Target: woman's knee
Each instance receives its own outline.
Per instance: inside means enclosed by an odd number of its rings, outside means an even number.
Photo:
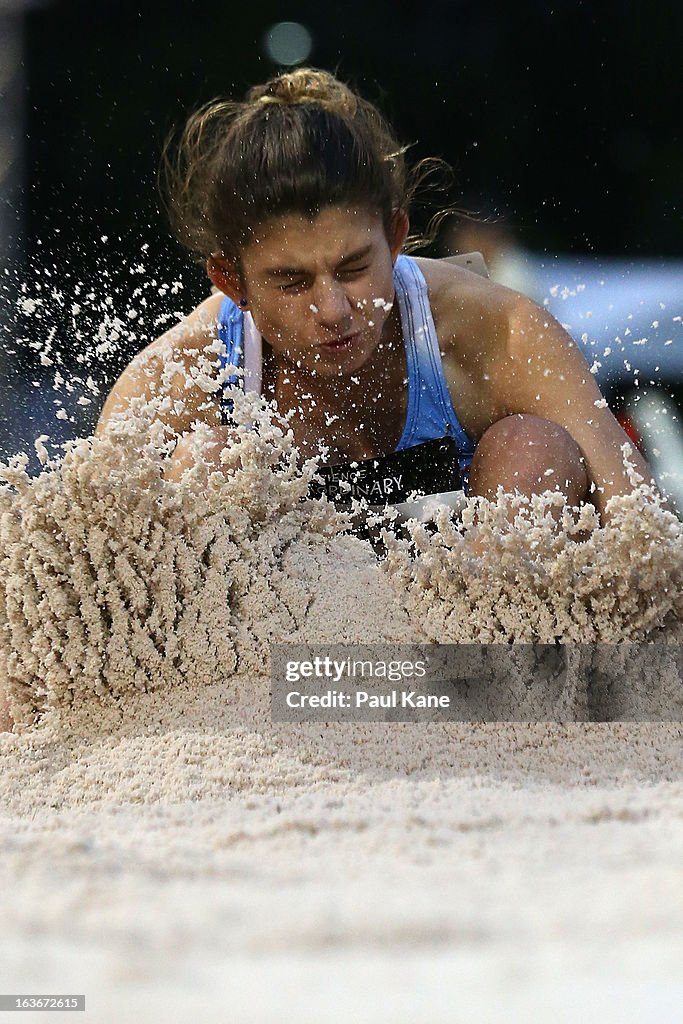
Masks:
[[[548,490],[560,490],[573,505],[587,498],[588,482],[584,458],[578,445],[566,429],[555,422],[530,414],[514,414],[497,421],[484,434],[478,444],[470,469],[469,484],[471,493],[494,498],[499,485],[507,492],[519,491],[528,495]]]

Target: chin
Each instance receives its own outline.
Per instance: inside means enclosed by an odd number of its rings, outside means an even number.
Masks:
[[[356,354],[353,358],[347,357],[331,358],[315,363],[312,369],[318,376],[330,378],[334,377],[347,376],[356,372],[368,361],[369,355],[365,352]]]
[[[322,352],[318,361],[314,361],[311,368],[319,375],[324,377],[343,376],[356,372],[370,359],[376,345],[366,337],[360,339],[351,349]]]

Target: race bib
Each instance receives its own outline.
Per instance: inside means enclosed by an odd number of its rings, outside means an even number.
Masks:
[[[459,452],[457,443],[451,436],[444,436],[377,458],[353,462],[320,466],[309,490],[311,498],[318,498],[324,495],[336,504],[349,504],[354,500],[365,500],[370,505],[399,504],[408,500],[411,495],[427,495],[463,489],[463,482],[458,460]]]

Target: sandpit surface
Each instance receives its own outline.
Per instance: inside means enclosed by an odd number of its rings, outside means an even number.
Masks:
[[[0,509],[1,662],[16,732],[0,734],[0,948],[6,992],[86,993],[87,1021],[277,1022],[420,1021],[674,1021],[682,1003],[683,785],[679,721],[277,724],[271,720],[268,653],[271,642],[648,642],[681,640],[681,525],[639,492],[624,500],[611,529],[582,522],[588,541],[554,531],[542,502],[510,521],[503,499],[457,529],[446,520],[394,546],[381,566],[367,543],[346,535],[325,503],[308,503],[281,433],[244,437],[249,466],[198,488],[167,485],[160,477],[159,439],[146,445],[133,421],[112,440],[83,443],[33,482],[14,464]],[[488,537],[488,555],[477,557],[470,542]]]
[[[2,793],[2,969],[13,991],[85,992],[91,1020],[245,1021],[452,1020],[454,1004],[466,1020],[578,1019],[672,1021],[680,1004],[682,811],[681,726],[671,723],[392,725],[271,726],[238,717],[227,726],[225,693],[209,686],[191,723],[168,728],[155,701],[141,697],[137,727],[69,741],[46,735],[0,738]],[[244,695],[267,706],[268,679],[244,681]]]

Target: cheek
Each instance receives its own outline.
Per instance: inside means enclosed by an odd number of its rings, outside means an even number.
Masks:
[[[278,299],[269,298],[268,303],[254,304],[251,310],[256,328],[268,341],[275,348],[281,351],[301,347],[304,340],[305,325],[311,314],[307,310],[307,304],[298,303],[289,297]]]
[[[360,313],[366,322],[372,321],[375,326],[381,326],[389,316],[390,309],[385,308],[387,304],[393,303],[395,299],[394,294],[393,277],[390,271],[388,274],[379,273],[373,276],[372,280],[365,282],[363,289],[359,288],[352,303]]]

